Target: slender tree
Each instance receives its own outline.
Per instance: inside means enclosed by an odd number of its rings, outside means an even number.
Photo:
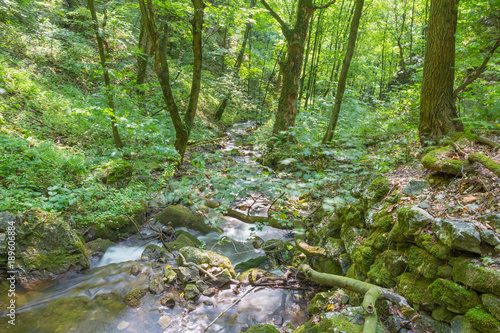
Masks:
[[[300,78],[302,70],[305,44],[308,33],[310,19],[316,9],[325,9],[335,3],[335,1],[331,1],[326,4],[321,6],[317,6],[313,4],[313,0],[298,0],[297,3],[295,21],[292,28],[275,12],[265,0],[260,0],[262,4],[279,24],[286,41],[286,59],[280,63],[282,75],[282,87],[275,122],[273,129],[274,134],[287,131],[289,127],[293,126],[298,112],[298,98]]]
[[[423,76],[420,100],[420,112],[419,137],[422,145],[438,141],[442,136],[463,131],[463,125],[458,118],[453,91],[455,68],[455,34],[457,25],[458,7],[459,0],[431,0],[428,27],[429,25],[425,50]]]
[[[192,0],[194,12],[192,21],[193,49],[194,61],[190,95],[188,105],[183,118],[182,119],[171,89],[169,68],[166,51],[168,38],[167,37],[167,24],[165,21],[158,29],[152,2],[153,1],[149,0],[147,6],[143,0],[139,0],[142,17],[146,30],[153,46],[155,61],[155,69],[172,121],[176,134],[175,148],[183,160],[190,135],[197,109],[201,84],[202,56],[202,36],[204,9],[205,7],[203,0]]]
[[[88,7],[90,11],[94,28],[95,30],[99,53],[100,58],[100,62],[103,69],[103,73],[105,84],[105,93],[110,111],[111,124],[114,142],[117,149],[122,149],[123,145],[119,134],[116,120],[114,100],[113,99],[112,87],[106,62],[106,56],[104,36],[102,30],[100,31],[96,12],[94,2],[94,0],[88,0]]]
[[[334,131],[337,123],[343,97],[345,91],[348,72],[350,65],[353,56],[357,38],[358,29],[364,3],[364,0],[356,0],[355,8],[349,33],[348,43],[345,56],[340,74],[336,92],[334,106],[329,124],[327,130],[323,139],[323,143],[329,142],[332,140]]]

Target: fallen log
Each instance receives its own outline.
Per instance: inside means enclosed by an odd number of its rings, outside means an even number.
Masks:
[[[365,321],[363,333],[376,333],[377,315],[375,307],[375,302],[380,298],[384,298],[395,302],[400,308],[402,313],[408,316],[414,313],[415,311],[409,304],[405,298],[385,288],[375,285],[347,277],[324,273],[316,271],[306,264],[302,264],[299,269],[307,278],[321,285],[332,286],[347,289],[365,295],[362,303],[365,313]]]

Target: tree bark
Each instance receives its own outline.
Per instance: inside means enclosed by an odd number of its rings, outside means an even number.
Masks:
[[[298,110],[298,99],[299,87],[304,55],[304,49],[309,27],[310,19],[315,10],[327,8],[336,2],[332,1],[323,6],[314,6],[313,0],[298,0],[297,2],[295,22],[293,27],[289,27],[269,5],[265,0],[260,0],[263,5],[280,25],[283,34],[286,40],[286,48],[287,46],[286,58],[281,65],[282,69],[282,87],[275,122],[273,129],[273,134],[285,132],[294,125]]]
[[[94,4],[94,0],[88,0],[88,7],[91,14],[92,20],[94,27],[99,51],[100,61],[101,65],[103,69],[103,73],[105,84],[105,93],[110,111],[111,124],[113,137],[114,142],[117,149],[122,149],[123,145],[121,139],[119,135],[118,129],[116,121],[115,109],[109,73],[106,63],[106,53],[104,47],[104,41],[102,35],[99,31],[99,25],[95,8]]]
[[[144,96],[144,90],[141,89],[141,87],[144,83],[148,64],[148,60],[151,53],[151,43],[149,39],[145,30],[143,20],[141,19],[140,33],[139,38],[139,47],[140,51],[137,57],[137,67],[138,69],[136,81],[137,87],[137,91],[139,95]]]
[[[334,131],[337,123],[343,97],[345,91],[348,72],[353,55],[356,43],[358,29],[364,3],[364,0],[356,0],[356,6],[351,25],[349,35],[348,43],[344,60],[339,78],[339,80],[335,97],[334,107],[332,113],[329,125],[323,139],[323,143],[329,142],[332,140]]]
[[[455,35],[457,23],[458,7],[459,0],[432,0],[430,5],[429,26],[424,59],[423,79],[421,88],[419,133],[420,143],[425,146],[432,142],[436,142],[444,136],[463,131],[463,125],[458,118],[453,92],[455,57]]]
[[[194,58],[191,88],[188,105],[183,119],[182,119],[173,95],[170,84],[169,67],[167,59],[167,27],[166,23],[161,27],[161,31],[158,31],[154,12],[151,0],[146,7],[144,0],[139,0],[140,7],[143,20],[154,50],[155,60],[155,69],[172,121],[176,134],[176,138],[174,146],[181,157],[181,161],[183,160],[197,108],[201,84],[202,56],[202,35],[204,8],[203,0],[192,0],[194,11],[194,15],[191,21],[193,38],[193,52]]]

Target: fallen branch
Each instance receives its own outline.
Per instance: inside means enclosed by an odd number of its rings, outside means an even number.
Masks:
[[[184,256],[179,251],[179,256],[181,257],[184,266],[190,266],[196,268],[202,273],[206,275],[212,280],[216,281],[217,279],[215,276],[204,269],[200,266],[192,262],[187,262]]]
[[[324,248],[317,246],[312,246],[308,244],[301,239],[300,238],[296,238],[295,242],[296,242],[297,249],[309,257],[318,255],[321,256],[326,257],[326,251]]]
[[[238,303],[247,295],[254,290],[254,289],[258,287],[256,285],[248,290],[240,297],[236,300],[227,308],[216,317],[203,331],[204,332],[206,332],[218,319],[234,306]]]
[[[126,215],[129,220],[133,223],[136,229],[143,240],[145,240],[145,239],[142,234],[136,222],[128,215]]]
[[[308,264],[304,264],[299,267],[300,271],[304,273],[307,278],[322,285],[338,287],[350,290],[365,295],[362,304],[365,311],[365,321],[363,333],[376,333],[377,316],[375,306],[375,302],[380,298],[385,298],[395,302],[400,307],[403,314],[410,315],[414,313],[414,309],[409,304],[405,298],[389,290],[382,287],[347,277],[323,273],[315,271]]]

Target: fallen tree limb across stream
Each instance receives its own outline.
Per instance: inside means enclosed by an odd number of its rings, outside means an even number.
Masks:
[[[408,315],[414,314],[414,309],[410,306],[405,298],[385,288],[365,282],[342,276],[318,272],[313,269],[307,264],[304,264],[299,267],[299,271],[305,274],[307,278],[321,285],[332,286],[347,289],[365,295],[362,305],[365,311],[365,321],[363,333],[376,333],[377,317],[375,306],[375,302],[380,298],[385,298],[397,303],[403,314]]]
[[[230,208],[222,215],[234,218],[246,223],[252,224],[259,223],[268,225],[275,228],[282,229],[287,229],[302,228],[304,227],[301,221],[297,220],[291,220],[292,226],[282,224],[282,221],[275,219],[271,217],[259,216],[249,216]],[[201,198],[206,206],[213,209],[220,207],[220,203],[214,201],[206,198]]]

